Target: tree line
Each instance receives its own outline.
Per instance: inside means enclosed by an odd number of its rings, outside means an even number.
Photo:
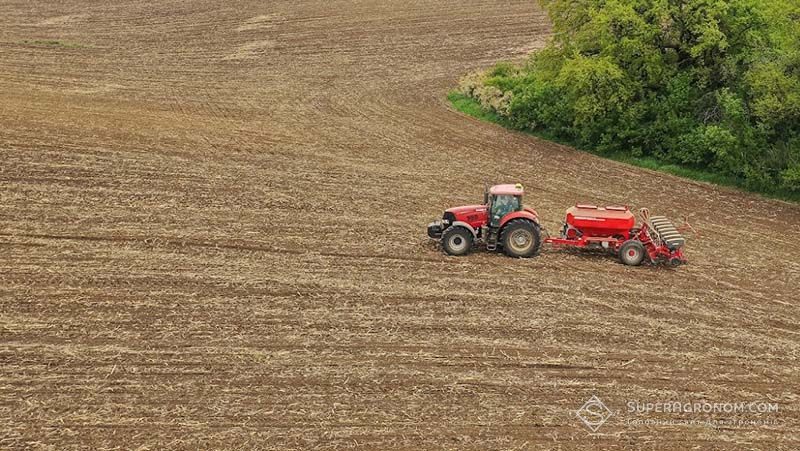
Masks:
[[[484,107],[502,116],[508,125],[545,134],[579,147],[601,153],[654,157],[661,161],[723,174],[754,190],[800,193],[800,3],[795,0],[540,0],[553,22],[553,35],[547,46],[520,64],[500,63],[487,71],[462,80],[462,92],[479,100]]]

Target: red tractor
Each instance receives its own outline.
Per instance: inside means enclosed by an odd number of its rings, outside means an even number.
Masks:
[[[541,242],[540,226],[537,213],[532,209],[525,207],[522,202],[523,187],[520,183],[516,185],[496,185],[485,191],[483,204],[459,207],[446,210],[441,221],[436,221],[428,225],[428,236],[441,241],[443,249],[450,255],[460,256],[469,253],[474,243],[483,240],[488,250],[496,250],[499,246],[508,255],[514,257],[532,257],[538,252]]]
[[[567,210],[565,223],[558,238],[547,237],[543,243],[556,247],[572,247],[605,250],[618,256],[622,263],[634,266],[639,265],[646,260],[653,264],[666,262],[674,266],[687,263],[682,248],[685,242],[680,229],[675,227],[666,217],[651,217],[647,209],[641,209],[641,224],[637,229],[633,213],[625,206],[600,207],[580,204]],[[523,187],[518,185],[497,185],[484,193],[484,204],[448,209],[441,220],[428,225],[428,234],[431,238],[440,240],[443,248],[450,255],[466,255],[477,241],[483,240],[488,250],[502,249],[508,256],[525,258],[536,255],[541,245],[541,228],[536,211],[522,205]],[[692,228],[688,223],[683,228]]]

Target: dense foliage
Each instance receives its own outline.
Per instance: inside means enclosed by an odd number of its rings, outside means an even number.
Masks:
[[[754,190],[800,192],[800,3],[795,0],[540,0],[551,16],[555,35],[546,48],[533,54],[524,65],[501,63],[488,72],[462,82],[463,92],[480,100],[484,106],[505,117],[515,127],[542,132],[584,148],[617,154],[654,156],[660,160],[734,176]]]

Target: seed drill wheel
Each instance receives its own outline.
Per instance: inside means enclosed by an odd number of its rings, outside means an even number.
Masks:
[[[641,264],[645,258],[646,252],[644,245],[639,240],[627,240],[620,246],[619,255],[620,259],[623,264],[631,266],[637,266]]]
[[[538,227],[529,220],[518,219],[510,221],[504,228],[501,234],[501,239],[504,251],[508,256],[516,258],[526,258],[534,256],[538,252],[540,245],[540,232]]]
[[[455,256],[462,256],[468,254],[472,247],[473,241],[473,236],[470,231],[463,227],[456,226],[448,228],[444,233],[442,237],[442,244],[443,248],[447,254]]]

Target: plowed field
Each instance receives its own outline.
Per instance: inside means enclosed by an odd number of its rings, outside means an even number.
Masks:
[[[158,1],[4,1],[0,20],[0,448],[173,449],[222,448],[505,449],[603,447],[686,449],[732,448],[793,449],[800,447],[800,293],[800,206],[634,168],[474,120],[452,110],[444,97],[462,74],[502,59],[516,59],[543,45],[550,30],[547,16],[531,1]],[[686,214],[702,235],[686,245],[690,265],[676,269],[624,266],[605,255],[548,251],[529,261],[480,252],[464,258],[449,258],[427,241],[423,227],[448,207],[480,201],[483,182],[524,182],[528,199],[553,232],[572,203],[627,204],[677,219]],[[627,402],[778,403],[778,413],[629,413]],[[594,394],[614,413],[595,435],[577,416],[579,408]],[[771,421],[766,425],[681,425],[688,419]],[[674,424],[631,424],[631,420],[675,420]]]

